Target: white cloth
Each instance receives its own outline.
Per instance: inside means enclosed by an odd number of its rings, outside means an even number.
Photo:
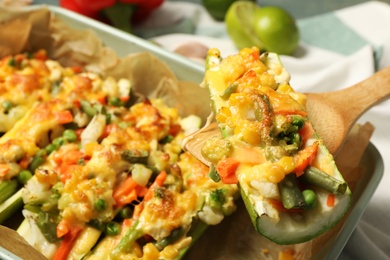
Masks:
[[[347,87],[367,78],[377,70],[390,65],[390,31],[388,27],[390,23],[390,6],[382,2],[370,1],[365,3],[339,10],[334,12],[298,20],[298,24],[301,34],[301,42],[298,50],[294,56],[281,56],[282,62],[292,76],[291,83],[296,90],[304,92],[315,92],[330,91]],[[390,109],[390,99],[367,111],[358,122],[364,123],[369,121],[376,127],[371,140],[382,156],[385,164],[385,171],[382,179],[358,224],[338,259],[390,259],[390,190],[388,186],[390,182]],[[200,5],[182,2],[167,2],[141,28],[153,28],[155,22],[164,17],[166,25],[173,24],[183,25],[184,21],[191,21],[193,25],[190,29],[190,33],[183,34],[178,29],[171,34],[165,34],[152,39],[169,50],[173,50],[180,44],[187,42],[198,42],[210,47],[218,47],[224,56],[238,52],[226,33],[224,23],[214,21]]]

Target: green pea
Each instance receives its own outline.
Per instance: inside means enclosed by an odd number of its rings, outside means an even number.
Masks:
[[[88,116],[93,117],[98,111],[93,107],[92,107],[90,103],[86,101],[82,101],[80,102],[82,111],[88,115]]]
[[[63,137],[65,141],[69,142],[73,142],[77,141],[78,138],[76,132],[74,130],[70,129],[66,129],[63,134]]]
[[[107,207],[107,203],[106,201],[102,199],[97,199],[99,200],[95,201],[94,206],[95,210],[99,212],[104,211]]]
[[[26,184],[27,182],[32,176],[33,175],[31,171],[27,170],[22,170],[18,173],[17,177],[18,181],[22,184]]]
[[[36,156],[44,157],[46,154],[46,150],[44,149],[40,149],[36,154]]]
[[[122,104],[121,100],[117,97],[110,97],[109,99],[109,103],[110,105],[118,107],[122,105]]]
[[[59,148],[58,145],[57,145],[53,143],[50,144],[45,147],[46,153],[48,155],[49,155],[53,152],[57,150]]]
[[[103,223],[100,221],[96,219],[91,219],[87,224],[92,227],[98,230],[102,231],[104,227],[103,228]]]
[[[317,203],[316,199],[316,195],[314,191],[309,189],[305,189],[307,190],[303,190],[302,193],[306,206],[307,209],[311,209],[315,208]]]
[[[111,221],[113,222],[108,222],[105,227],[105,228],[104,232],[105,230],[106,235],[110,236],[114,236],[118,234],[119,234],[120,230],[120,224],[116,222]]]
[[[45,160],[42,156],[36,155],[35,155],[32,160],[29,166],[29,170],[33,173],[35,173],[35,170],[45,162]]]
[[[119,213],[120,218],[123,219],[127,219],[132,217],[133,213],[133,212],[132,208],[128,207],[125,207],[121,209]]]

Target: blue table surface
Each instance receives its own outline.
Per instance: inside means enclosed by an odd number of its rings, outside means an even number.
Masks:
[[[369,1],[363,0],[301,0],[288,1],[284,0],[257,0],[258,4],[265,6],[266,5],[273,5],[282,7],[289,11],[294,17],[298,19],[307,17],[336,10]],[[34,0],[34,4],[42,4],[59,5],[59,0]],[[170,1],[185,1],[190,2],[201,3],[203,0],[167,0]],[[390,0],[378,0],[384,2],[390,4]]]

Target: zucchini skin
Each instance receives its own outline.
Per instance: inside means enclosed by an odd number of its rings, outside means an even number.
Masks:
[[[332,194],[320,188],[313,188],[317,194],[320,194],[321,198],[317,200],[317,205],[315,209],[307,210],[301,215],[299,215],[300,213],[281,213],[280,219],[278,223],[274,222],[268,217],[264,215],[261,216],[256,212],[254,204],[249,195],[241,186],[240,189],[240,193],[252,223],[257,232],[273,242],[280,245],[284,245],[297,244],[309,241],[331,229],[336,226],[346,213],[350,206],[352,197],[351,191],[348,187],[345,193],[340,195],[334,195],[337,202],[337,204],[331,208],[326,205],[326,197]],[[337,180],[344,180],[340,172],[339,172],[335,166]],[[305,219],[304,225],[303,225],[293,217]],[[328,152],[325,146],[320,145],[321,152]],[[287,215],[288,214],[292,214],[292,217]]]

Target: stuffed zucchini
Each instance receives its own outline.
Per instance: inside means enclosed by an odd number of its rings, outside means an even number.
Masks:
[[[61,260],[66,259],[180,259],[209,225],[215,225],[237,209],[233,200],[239,196],[237,184],[216,183],[208,178],[208,169],[188,153],[183,153],[181,142],[188,133],[200,128],[200,118],[196,116],[180,117],[177,110],[167,106],[162,99],[135,98],[130,80],[104,77],[96,73],[84,71],[80,68],[63,67],[57,62],[47,58],[43,50],[35,53],[4,57],[0,64],[0,87],[3,91],[0,100],[3,105],[0,115],[7,123],[7,128],[1,128],[0,147],[0,223],[24,205],[22,212],[25,218],[18,231],[28,242],[49,259]]]
[[[345,214],[350,204],[351,193],[347,184],[338,170],[333,158],[315,132],[306,115],[305,103],[306,99],[304,95],[294,91],[289,83],[290,76],[281,63],[276,53],[260,53],[257,48],[245,48],[235,55],[222,58],[218,49],[209,49],[203,86],[209,89],[212,109],[223,136],[209,139],[202,148],[202,156],[212,163],[212,169],[210,173],[214,180],[220,180],[225,183],[238,183],[242,197],[255,228],[259,233],[277,244],[294,244],[308,241],[333,227]]]

